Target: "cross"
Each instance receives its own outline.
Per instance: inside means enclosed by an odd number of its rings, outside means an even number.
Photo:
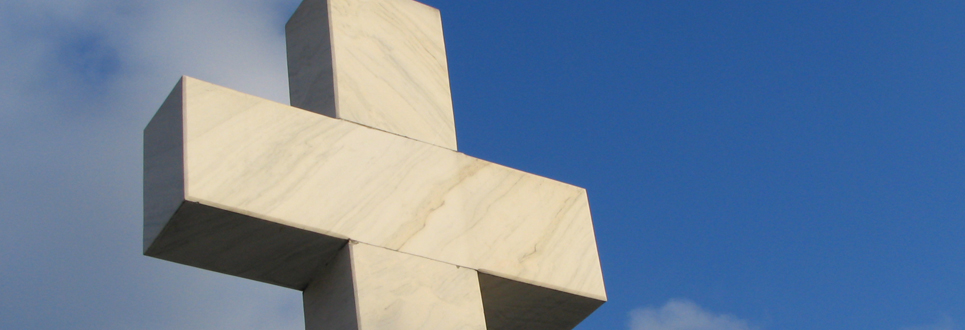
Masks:
[[[440,11],[411,0],[304,0],[286,26],[292,107],[187,77],[181,79],[144,130],[144,255],[302,291],[307,329],[369,330],[394,329],[572,329],[607,300],[587,198],[584,189],[458,153]]]

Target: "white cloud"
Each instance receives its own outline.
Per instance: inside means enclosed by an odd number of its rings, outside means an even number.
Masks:
[[[752,329],[747,322],[730,315],[713,313],[705,310],[693,302],[686,300],[672,300],[659,308],[643,308],[631,312],[630,330],[748,330]]]
[[[281,102],[287,102],[287,79],[283,24],[299,0],[36,0],[28,1],[0,1],[0,111],[0,208],[0,329],[303,329],[299,292],[216,274],[142,256],[140,252],[141,202],[141,136],[143,128],[181,75],[189,75]]]
[[[901,328],[901,330],[955,330],[960,329],[952,318],[948,316],[944,316],[935,323],[926,325],[907,327]]]

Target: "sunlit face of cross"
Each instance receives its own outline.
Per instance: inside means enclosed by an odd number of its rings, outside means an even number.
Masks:
[[[580,188],[470,157],[456,151],[457,147],[441,21],[438,10],[410,0],[305,0],[287,25],[291,106],[282,105],[184,76],[145,130],[145,255],[303,291],[307,329],[571,329],[607,300],[585,190]]]

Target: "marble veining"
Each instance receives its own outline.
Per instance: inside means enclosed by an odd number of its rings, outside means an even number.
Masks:
[[[488,162],[446,149],[269,101],[189,78],[184,79],[185,199],[311,231],[343,237],[374,245],[600,300],[606,299],[586,194],[583,189]]]
[[[304,0],[286,25],[291,106],[282,105],[184,76],[144,131],[144,255],[303,291],[306,328],[358,330],[449,329],[472,330],[496,329],[571,330],[607,300],[586,190],[458,153],[441,16],[438,10],[413,0]]]
[[[457,146],[441,17],[437,9],[409,0],[305,0],[286,27],[288,48],[292,105],[338,118],[346,120],[454,150]]]
[[[365,244],[352,242],[348,245],[351,252],[352,270],[354,274],[360,330],[456,329],[461,330],[487,330],[478,277],[475,271],[436,261]]]
[[[213,271],[303,291],[311,281],[320,265],[331,258],[346,244],[347,240],[329,236],[193,202],[183,202],[174,215],[164,224],[164,228],[145,251],[145,255]]]

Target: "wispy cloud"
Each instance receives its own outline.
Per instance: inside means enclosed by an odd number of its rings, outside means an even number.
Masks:
[[[643,308],[631,312],[630,330],[749,330],[754,329],[745,321],[731,315],[715,313],[705,310],[693,302],[686,300],[677,299],[670,301],[660,308]]]

